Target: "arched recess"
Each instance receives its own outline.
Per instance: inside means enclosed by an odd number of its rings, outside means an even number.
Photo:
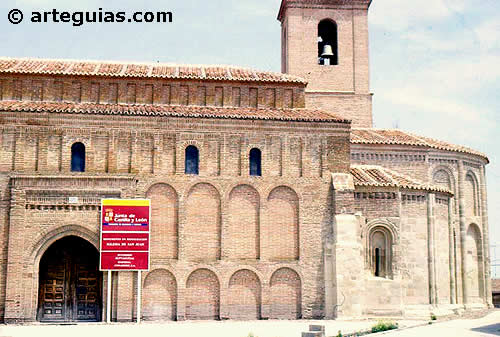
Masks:
[[[239,185],[232,190],[229,196],[229,224],[227,241],[228,257],[231,259],[259,259],[260,255],[260,217],[259,213],[260,207],[260,197],[257,191],[252,187],[248,185]]]
[[[478,226],[474,224],[470,224],[467,232],[466,239],[467,267],[466,280],[469,292],[468,296],[471,303],[482,303],[484,295],[484,269],[482,247],[481,231]]]
[[[74,172],[85,172],[86,151],[85,146],[82,142],[77,142],[72,145],[71,150],[71,171]]]
[[[466,175],[464,183],[465,184],[464,188],[465,200],[465,216],[475,216],[479,215],[479,205],[478,182],[477,178],[473,172],[469,171]]]
[[[272,260],[299,260],[299,199],[295,191],[288,187],[284,186],[279,186],[272,190],[269,195],[267,202],[267,213],[264,233],[263,237],[266,241],[266,256]]]
[[[178,255],[178,196],[174,188],[167,184],[159,183],[150,187],[146,194],[146,198],[151,199],[151,253],[153,258],[166,258],[177,259]]]
[[[252,148],[249,153],[249,175],[252,176],[261,176],[262,174],[262,157],[261,150],[257,148]]]
[[[270,319],[296,319],[301,318],[301,281],[299,275],[293,270],[289,268],[281,268],[274,272],[270,279],[271,302]]]
[[[323,65],[339,65],[338,48],[338,31],[336,22],[330,19],[325,19],[319,22],[317,36],[318,34],[318,64]],[[325,51],[331,51],[332,56],[325,54]],[[329,46],[332,48],[329,50],[325,50],[325,46]]]
[[[393,253],[392,248],[394,240],[390,230],[384,226],[380,225],[371,228],[368,234],[368,259],[371,272],[373,276],[385,278],[392,278],[393,272]]]
[[[92,231],[82,226],[78,225],[65,225],[57,228],[43,235],[39,235],[39,238],[36,242],[32,247],[30,256],[27,262],[29,265],[33,265],[38,270],[40,260],[43,255],[48,248],[55,242],[60,239],[69,236],[75,236],[80,238],[90,243],[97,249],[99,249],[99,234]]]
[[[144,281],[143,292],[142,311],[144,320],[176,320],[177,306],[177,284],[174,275],[165,269],[156,269],[156,270],[149,272]]]
[[[220,301],[220,283],[215,273],[207,269],[197,269],[190,274],[186,283],[186,319],[191,320],[202,320],[219,319]]]
[[[231,319],[244,320],[251,320],[260,319],[261,315],[261,283],[258,277],[254,272],[247,269],[243,269],[236,272],[232,275],[229,282],[228,305],[229,316]]]
[[[216,260],[220,259],[221,228],[221,205],[220,194],[214,186],[206,183],[199,183],[192,187],[188,194],[186,205],[186,222],[184,228],[185,252],[187,258],[192,261],[209,260]]]
[[[190,145],[186,147],[185,152],[185,173],[187,174],[191,174],[198,175],[199,173],[199,151],[197,147],[193,145]]]
[[[454,177],[452,173],[448,168],[442,167],[438,167],[433,173],[432,178],[432,184],[447,189],[453,193],[455,193],[455,181]],[[454,204],[453,203],[452,207],[454,214],[456,211],[456,205]]]
[[[102,294],[101,290],[102,274],[99,270],[99,254],[96,248],[89,242],[79,237],[70,235],[61,238],[51,244],[43,254],[40,259],[38,274],[39,275],[37,320],[44,322],[82,322],[89,321],[96,322],[101,320],[102,310]]]

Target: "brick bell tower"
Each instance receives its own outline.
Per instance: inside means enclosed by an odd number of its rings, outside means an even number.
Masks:
[[[282,72],[299,76],[306,79],[308,83],[306,90],[306,107],[311,108],[318,108],[338,116],[351,119],[353,127],[372,127],[372,95],[369,89],[368,14],[371,0],[282,0],[278,16],[282,29]]]

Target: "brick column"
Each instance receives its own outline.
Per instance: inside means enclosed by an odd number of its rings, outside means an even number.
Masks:
[[[489,235],[488,211],[487,198],[487,189],[485,167],[484,165],[481,170],[480,177],[480,185],[482,217],[483,245],[484,266],[485,274],[484,272],[485,285],[484,287],[486,303],[487,303],[489,307],[493,307],[492,300],[491,272],[490,266]]]
[[[459,208],[460,235],[461,249],[461,263],[462,287],[463,303],[464,305],[468,303],[468,294],[467,275],[466,242],[466,231],[465,208],[465,202],[464,179],[465,177],[464,172],[463,161],[458,161],[458,186]]]
[[[23,264],[24,258],[24,245],[23,226],[25,218],[25,200],[24,191],[12,189],[11,194],[11,202],[8,241],[8,249],[6,275],[5,313],[4,320],[7,323],[15,323],[27,320],[34,319],[34,317],[25,317],[23,304],[31,302],[23,296],[24,292],[23,287],[23,283],[24,268]]]
[[[121,271],[112,276],[117,278],[116,296],[114,300],[116,304],[116,320],[119,322],[131,322],[133,318],[134,308],[135,300],[134,302],[135,292],[134,286],[136,285],[133,279],[137,277],[135,272]]]

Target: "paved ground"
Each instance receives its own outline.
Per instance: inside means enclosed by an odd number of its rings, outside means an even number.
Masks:
[[[115,337],[146,337],[157,336],[180,337],[246,337],[251,333],[256,337],[301,337],[301,332],[308,330],[309,324],[316,324],[325,325],[327,336],[334,336],[340,330],[344,333],[368,329],[377,322],[374,321],[259,321],[237,322],[233,321],[187,322],[143,323],[139,325],[130,323],[96,324],[58,325],[37,324],[29,325],[0,325],[0,336],[24,337],[38,336],[63,337],[95,337],[100,336]],[[399,331],[382,333],[390,337],[411,337],[415,336],[434,337],[474,337],[483,336],[487,337],[500,336],[500,310],[497,310],[480,319],[470,320],[463,319],[437,323],[421,326],[427,322],[419,321],[399,321],[399,326],[412,327]],[[421,325],[417,327],[410,326]]]
[[[98,336],[117,337],[146,337],[157,336],[180,337],[248,337],[251,332],[256,337],[301,337],[301,332],[308,331],[309,324],[316,324],[325,325],[327,337],[336,335],[340,329],[344,333],[367,329],[374,325],[377,321],[317,321],[311,320],[289,321],[265,320],[267,321],[194,321],[155,323],[144,322],[139,325],[130,323],[114,323],[110,324],[98,323],[92,323],[73,325],[50,325],[44,324],[22,325],[0,325],[0,336],[25,337],[39,336],[62,337],[94,337]],[[414,325],[423,322],[403,321],[399,325]]]
[[[435,324],[417,327],[391,332],[384,334],[388,337],[435,337],[433,336],[442,337],[487,337],[500,336],[500,310],[497,309],[483,318],[475,319],[463,319],[434,323]]]

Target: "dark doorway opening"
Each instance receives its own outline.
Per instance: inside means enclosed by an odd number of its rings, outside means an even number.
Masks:
[[[58,240],[49,247],[42,257],[39,268],[39,295],[37,319],[42,322],[94,322],[101,321],[102,311],[102,294],[101,290],[102,274],[98,269],[99,255],[95,247],[83,239],[74,236],[70,236]]]

